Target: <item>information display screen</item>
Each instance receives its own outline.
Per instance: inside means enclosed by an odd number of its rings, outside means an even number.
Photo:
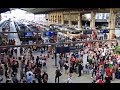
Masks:
[[[27,37],[31,37],[34,36],[33,32],[29,32],[25,33],[26,38]]]
[[[69,53],[70,51],[70,47],[56,47],[56,53]]]

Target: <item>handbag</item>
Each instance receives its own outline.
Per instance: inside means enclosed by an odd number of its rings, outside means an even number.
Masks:
[[[59,76],[63,76],[62,75],[59,71]]]
[[[60,71],[58,71],[58,76],[61,76],[62,75]]]

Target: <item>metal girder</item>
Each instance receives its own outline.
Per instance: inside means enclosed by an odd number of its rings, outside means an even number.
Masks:
[[[26,47],[35,46],[39,46],[52,45],[56,45],[54,46],[58,45],[69,44],[76,44],[80,43],[93,42],[101,42],[106,41],[104,42],[111,41],[118,41],[116,39],[112,39],[110,40],[87,40],[76,42],[69,42],[55,43],[44,44],[40,44],[26,45],[12,45],[0,46],[0,48],[14,47]]]
[[[1,13],[12,10],[17,9],[25,10],[25,11],[36,14],[46,14],[53,11],[80,11],[82,13],[89,13],[90,11],[94,11],[98,13],[108,13],[111,11],[109,9],[111,8],[0,8],[0,13]],[[119,12],[120,10],[120,8],[114,8],[115,12]]]
[[[109,9],[111,8],[20,8],[20,9],[36,14],[46,14],[53,11],[64,11],[62,12],[66,11],[64,12],[69,11],[78,11],[82,13],[91,13],[89,12],[94,11],[98,13],[108,13],[111,11]],[[114,8],[115,12],[119,12],[120,10],[120,8]]]
[[[19,9],[23,10],[36,14],[45,14],[51,11],[62,10],[67,9],[68,8],[21,8]]]

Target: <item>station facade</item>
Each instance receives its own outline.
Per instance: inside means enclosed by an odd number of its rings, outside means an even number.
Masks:
[[[57,24],[55,23],[60,24],[68,24],[70,26],[74,24],[76,21],[78,26],[78,27],[81,31],[82,29],[82,25],[83,15],[86,14],[87,14],[87,13],[79,11],[56,11],[48,13],[48,20],[49,24]],[[108,26],[110,30],[109,36],[110,34],[110,40],[112,38],[112,34],[116,33],[115,32],[115,28],[116,14],[117,14],[114,8],[110,8],[109,11]],[[96,30],[95,24],[96,18],[96,13],[97,13],[99,12],[91,11],[90,14],[91,14],[90,23],[90,28],[94,30]]]

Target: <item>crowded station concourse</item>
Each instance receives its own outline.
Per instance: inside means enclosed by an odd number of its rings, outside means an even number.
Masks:
[[[34,24],[35,25],[29,24],[31,25],[17,24],[18,23],[14,19],[10,19],[9,22],[9,28],[7,28],[9,32],[4,31],[3,34],[8,34],[6,39],[5,40],[1,40],[2,43],[0,47],[0,83],[114,83],[118,82],[119,84],[120,74],[120,58],[119,53],[120,50],[116,50],[119,48],[119,42],[116,38],[116,36],[112,28],[114,28],[114,20],[113,19],[114,14],[112,10],[113,9],[110,9],[110,13],[111,15],[110,20],[112,20],[110,24],[109,22],[110,30],[110,31],[106,30],[100,31],[101,30],[96,30],[95,27],[94,12],[91,12],[92,18],[91,22],[90,23],[90,27],[91,27],[89,31],[87,30],[80,30],[76,36],[71,34],[63,34],[63,31],[57,31],[54,26],[52,28],[48,25],[49,26],[45,25],[49,31],[42,31],[38,26]],[[80,14],[79,12],[78,23],[80,29],[81,29],[81,24],[80,20],[81,20]],[[69,18],[69,23],[67,24],[71,24]],[[44,25],[40,25],[41,28]],[[103,36],[100,35],[102,32]],[[70,26],[68,26],[69,28],[70,30]],[[3,37],[1,36],[1,38],[5,38]],[[61,17],[63,16],[58,16]],[[63,24],[63,19],[62,22]]]

